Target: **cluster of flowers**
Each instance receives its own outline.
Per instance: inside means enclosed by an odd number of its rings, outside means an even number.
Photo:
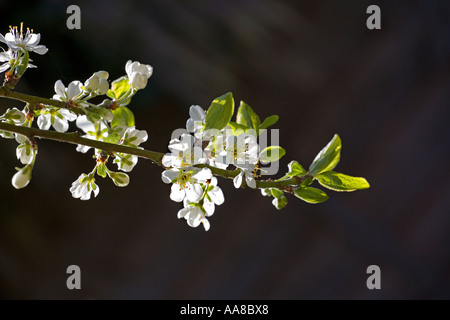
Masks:
[[[241,172],[233,178],[235,188],[239,188],[245,179],[246,185],[252,188],[256,188],[256,182],[255,177],[258,169],[259,155],[259,148],[256,135],[248,132],[238,134],[228,126],[221,130],[211,129],[206,129],[205,120],[206,116],[205,112],[200,106],[194,105],[189,110],[190,117],[187,121],[186,126],[188,133],[183,133],[180,137],[171,140],[168,147],[171,152],[166,154],[161,161],[166,170],[162,174],[162,182],[172,184],[170,198],[176,202],[183,202],[183,207],[178,213],[178,218],[185,218],[189,226],[196,227],[202,223],[206,231],[211,226],[207,218],[214,213],[215,205],[221,205],[224,201],[223,191],[218,187],[216,179],[209,168],[205,167],[201,168],[201,164],[216,168],[227,169],[230,164],[234,166]]]
[[[122,121],[120,115],[127,110],[123,110],[135,93],[139,90],[145,88],[153,70],[151,66],[136,62],[128,61],[125,67],[126,75],[114,81],[111,87],[108,81],[109,75],[107,71],[98,71],[83,83],[79,81],[72,81],[66,88],[61,80],[56,81],[54,100],[65,102],[65,108],[59,108],[51,105],[27,106],[22,110],[15,108],[9,109],[0,117],[0,121],[6,122],[18,126],[26,126],[30,127],[36,118],[39,129],[46,130],[52,127],[59,132],[66,132],[69,127],[69,122],[75,121],[77,127],[85,132],[84,138],[108,142],[136,148],[148,138],[147,132],[143,130],[138,130],[127,121]],[[130,172],[138,162],[137,156],[121,153],[108,154],[96,149],[96,165],[93,171],[88,174],[81,174],[78,179],[74,181],[70,190],[73,196],[82,200],[90,199],[92,192],[96,197],[100,191],[95,182],[95,174],[111,178],[117,186],[126,186],[129,182],[129,176],[125,172]],[[39,54],[44,54],[49,50],[43,45],[39,45],[40,35],[29,29],[24,33],[22,24],[20,30],[16,27],[10,27],[10,32],[4,36],[0,34],[0,41],[8,45],[8,50],[0,53],[0,73],[10,69],[8,77],[20,78],[26,69],[33,66],[29,63],[28,52],[35,52]],[[25,167],[19,169],[12,179],[13,186],[18,189],[27,186],[30,180],[37,153],[37,144],[23,135],[0,131],[0,137],[16,139],[19,144],[17,148],[17,157]],[[114,172],[108,169],[106,165],[110,157],[114,157],[114,162],[122,172]],[[106,94],[110,99],[106,99],[99,105],[92,104],[89,99]],[[79,144],[77,151],[85,153],[91,148]],[[119,116],[115,116],[114,111],[121,108]]]

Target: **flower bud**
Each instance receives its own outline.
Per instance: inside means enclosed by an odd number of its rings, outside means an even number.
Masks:
[[[93,75],[87,81],[86,79],[85,86],[87,91],[93,91],[97,90],[97,89],[99,85],[99,78],[97,76]]]
[[[96,92],[97,94],[102,95],[106,94],[109,89],[109,84],[107,80],[102,78],[100,78],[99,81],[98,88],[97,86]]]
[[[92,75],[96,76],[100,79],[105,79],[105,80],[109,78],[109,73],[106,71],[100,71],[96,72]]]
[[[12,184],[16,189],[20,189],[26,187],[30,181],[31,179],[32,167],[33,169],[32,165],[27,165],[21,169],[13,176],[12,180]]]
[[[116,185],[116,186],[123,187],[127,186],[129,183],[130,179],[128,175],[124,173],[120,172],[110,172],[108,173],[110,177]]]
[[[130,86],[138,90],[145,88],[147,84],[148,78],[143,74],[135,72],[136,73],[133,73],[129,79]]]

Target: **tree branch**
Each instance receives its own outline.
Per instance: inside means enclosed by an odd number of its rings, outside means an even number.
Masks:
[[[156,164],[163,167],[162,162],[163,153],[142,149],[83,138],[79,132],[65,133],[21,126],[16,126],[8,123],[0,122],[0,130],[21,134],[31,139],[36,137],[45,139],[86,146],[102,150],[109,153],[114,153],[118,152],[133,155],[153,161]],[[74,108],[68,103],[56,100],[34,96],[12,91],[4,87],[0,87],[0,97],[3,97],[24,102],[33,105],[41,104],[50,105],[59,108],[64,108],[69,109],[78,113],[85,113],[80,109]],[[306,177],[295,177],[281,181],[263,180],[257,180],[257,188],[276,188],[288,191],[290,186],[296,186],[301,184]],[[195,167],[204,168],[209,168],[213,174],[228,179],[232,179],[238,175],[240,171],[239,169],[231,170],[226,170],[217,168],[202,164],[200,164]]]

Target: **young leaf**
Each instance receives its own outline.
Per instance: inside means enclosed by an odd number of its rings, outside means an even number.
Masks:
[[[246,102],[241,101],[240,106],[237,113],[236,120],[237,123],[253,129],[258,133],[258,130],[261,123],[260,120],[259,116],[254,112],[250,106],[245,103]]]
[[[111,123],[112,128],[114,128],[118,126],[124,126],[133,127],[135,124],[135,120],[133,112],[125,106],[122,106],[112,111],[113,113],[113,119]]]
[[[316,177],[320,184],[325,187],[332,190],[337,191],[352,191],[366,189],[370,187],[370,186],[366,179],[361,177],[355,177],[336,172],[332,171],[328,171],[321,174]]]
[[[273,125],[278,121],[279,117],[276,115],[272,115],[265,119],[261,125],[259,126],[259,130],[266,129],[271,126]]]
[[[311,187],[303,187],[301,188],[297,188],[294,193],[296,197],[297,197],[308,203],[315,204],[320,203],[325,201],[329,198],[327,194],[323,191],[319,189]]]
[[[212,104],[207,111],[205,122],[205,130],[214,128],[220,130],[224,128],[229,122],[234,112],[234,101],[233,96],[231,92],[229,92],[213,100]]]
[[[314,160],[311,164],[309,168],[310,173],[313,177],[323,172],[332,170],[338,163],[340,159],[341,143],[339,136],[336,133],[333,138],[317,155]]]
[[[102,177],[105,178],[107,174],[107,172],[105,164],[101,163],[99,165],[98,163],[97,170],[97,174]]]
[[[287,174],[290,177],[299,176],[303,176],[307,174],[307,171],[296,161],[291,161],[288,165],[288,170],[289,170]]]
[[[112,82],[111,87],[112,88],[108,90],[107,95],[109,98],[119,100],[121,97],[125,95],[125,94],[130,88],[128,77],[124,76]]]
[[[282,147],[278,146],[272,146],[265,148],[260,154],[260,159],[261,163],[265,164],[279,160],[281,157],[285,155],[286,151]]]

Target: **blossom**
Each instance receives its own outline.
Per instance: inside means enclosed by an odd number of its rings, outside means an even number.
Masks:
[[[74,100],[82,93],[82,88],[81,90],[82,85],[80,81],[73,81],[69,84],[67,88],[66,88],[61,80],[57,80],[55,83],[54,88],[56,93],[53,97],[53,99],[58,100],[65,102],[68,102]]]
[[[18,134],[16,134],[16,140],[19,144],[19,145],[16,150],[16,154],[17,158],[21,161],[22,164],[29,164],[33,161],[34,155],[34,151],[32,145],[30,141],[26,136]]]
[[[173,167],[178,168],[191,166],[195,164],[202,164],[206,162],[206,156],[201,147],[198,146],[194,146],[195,142],[195,138],[188,134],[184,134],[181,136],[181,140],[177,139],[170,140],[168,148],[171,152],[164,155],[162,161],[163,166],[168,167]]]
[[[25,113],[21,111],[16,108],[11,108],[13,109],[9,109],[1,116],[0,117],[0,121],[15,125],[21,125],[25,122],[26,118],[26,117]],[[12,133],[7,131],[0,131],[0,136],[4,138],[12,139],[16,136]]]
[[[0,67],[0,73],[4,72],[10,68],[12,63],[14,64],[16,59],[18,58],[17,53],[17,52],[10,50],[6,51],[0,52],[0,63],[4,62]],[[36,68],[36,66],[28,62],[27,67],[28,68]],[[30,62],[33,60],[29,59],[28,61]]]
[[[133,88],[137,90],[145,88],[148,80],[152,74],[153,69],[150,65],[142,64],[136,61],[132,62],[130,59],[126,64],[125,68],[129,81],[129,85]]]
[[[206,232],[210,229],[210,224],[206,217],[206,213],[196,204],[185,202],[184,208],[178,211],[178,215],[177,213],[178,218],[185,218],[187,222],[187,224],[191,227],[196,227],[200,225],[200,223],[202,223]]]
[[[109,84],[107,80],[109,76],[109,73],[105,71],[99,71],[95,73],[84,83],[84,88],[89,92],[93,92],[98,95],[102,95],[106,94],[109,89]]]
[[[69,192],[71,192],[73,197],[75,198],[79,198],[82,200],[89,200],[91,196],[92,191],[93,192],[95,197],[97,196],[99,192],[99,188],[95,183],[95,179],[92,174],[87,175],[87,174],[82,173],[77,180],[73,182]]]
[[[39,45],[40,38],[40,34],[35,34],[32,29],[27,28],[26,34],[23,31],[23,23],[21,23],[20,30],[16,27],[10,27],[10,32],[6,33],[5,36],[0,34],[0,41],[8,45],[9,48],[13,51],[17,51],[21,50],[32,51],[37,53],[41,55],[45,54],[48,50],[44,45]]]
[[[87,116],[81,114],[76,120],[76,126],[85,132],[86,134],[81,137],[87,138],[93,140],[102,140],[108,136],[108,129],[103,122],[99,122],[96,124],[94,124],[87,119]],[[79,152],[86,153],[91,147],[86,146],[82,145],[78,145],[76,149]]]
[[[190,118],[187,120],[186,124],[186,128],[189,132],[194,133],[195,137],[201,140],[203,129],[204,131],[206,114],[205,112],[201,107],[197,105],[194,105],[190,107],[189,112]]]
[[[247,133],[243,133],[238,136],[229,136],[226,138],[225,149],[218,154],[225,160],[222,160],[224,163],[233,164],[238,167],[244,168],[250,164],[256,164],[258,161],[259,154],[258,150],[259,148],[256,137]]]
[[[241,169],[240,173],[236,176],[234,177],[233,181],[235,188],[240,188],[244,179],[245,179],[246,184],[251,188],[255,189],[256,187],[256,181],[254,177],[254,172],[256,168],[256,166],[250,164],[245,166],[241,164]]]
[[[210,180],[210,182],[206,184],[205,197],[204,195],[203,202],[203,207],[208,216],[210,216],[214,213],[215,209],[215,205],[220,205],[224,203],[224,196],[222,190],[217,185],[217,178],[213,177]]]
[[[171,189],[170,198],[176,202],[180,202],[186,199],[192,202],[198,202],[202,197],[203,193],[203,189],[201,184],[212,178],[212,173],[210,169],[206,168],[199,169],[199,168],[192,168],[179,169],[175,168],[163,171],[161,178],[164,183],[173,183]]]
[[[144,130],[138,130],[134,127],[127,128],[122,137],[119,144],[138,148],[143,149],[138,146],[142,143],[148,140],[148,133]],[[118,166],[119,169],[126,172],[130,172],[138,162],[138,156],[122,153],[116,153],[114,161]]]
[[[19,170],[18,171],[12,178],[12,184],[14,188],[19,189],[23,188],[27,186],[31,179],[32,170],[33,166],[29,164]]]
[[[47,107],[45,110],[41,111],[41,113],[37,120],[38,127],[43,130],[47,130],[50,128],[51,124],[57,132],[66,132],[69,127],[68,121],[74,121],[78,117],[68,109]]]

